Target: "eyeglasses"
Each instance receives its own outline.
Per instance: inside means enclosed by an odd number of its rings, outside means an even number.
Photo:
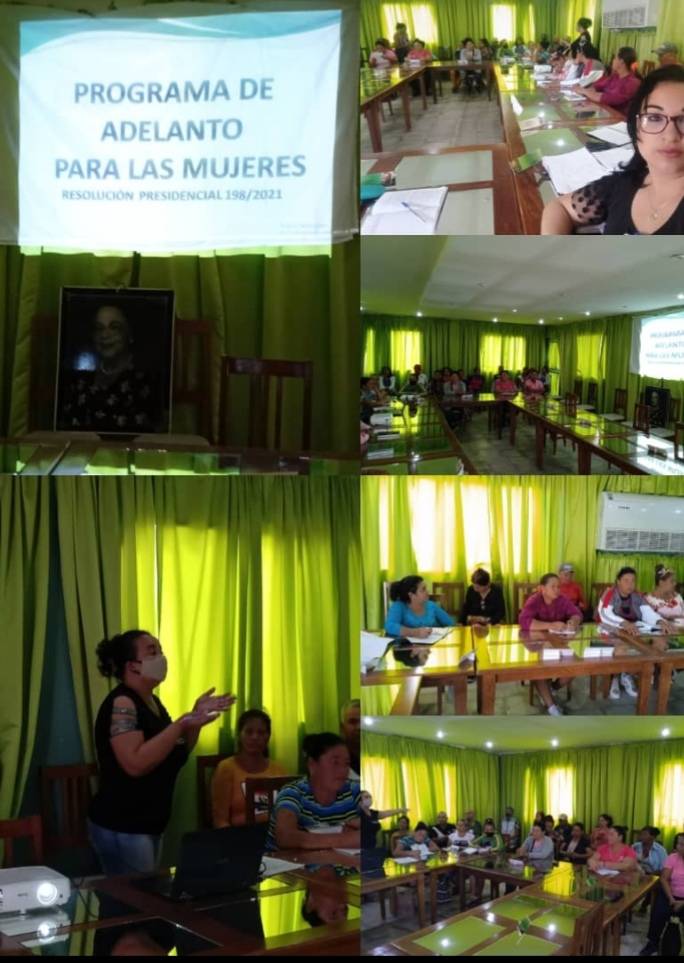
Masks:
[[[657,112],[647,112],[638,115],[639,126],[642,131],[649,134],[656,134],[663,133],[671,121],[674,124],[680,136],[684,136],[684,113],[673,117]]]

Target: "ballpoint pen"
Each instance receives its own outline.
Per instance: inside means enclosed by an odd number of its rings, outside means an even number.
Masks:
[[[401,201],[400,204],[412,213],[419,219],[424,222],[427,222],[428,219],[424,217],[408,203],[404,201]]]

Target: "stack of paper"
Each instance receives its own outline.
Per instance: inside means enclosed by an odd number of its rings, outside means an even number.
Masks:
[[[626,122],[620,122],[616,124],[593,128],[589,132],[591,136],[600,140],[620,146],[626,145],[631,143]]]
[[[444,638],[450,630],[449,628],[432,628],[429,636],[425,638],[420,638],[417,636],[408,636],[408,638],[423,644],[433,644]]]
[[[586,148],[582,148],[565,154],[550,156],[544,156],[541,161],[549,176],[553,187],[557,194],[568,194],[580,189],[590,183],[606,176],[606,168],[599,163],[595,155],[591,154]]]
[[[408,190],[388,191],[377,201],[363,219],[362,233],[376,235],[433,235],[449,190],[445,187],[436,187]]]
[[[361,664],[362,672],[366,673],[376,667],[386,651],[389,639],[368,632],[362,631],[361,636]]]

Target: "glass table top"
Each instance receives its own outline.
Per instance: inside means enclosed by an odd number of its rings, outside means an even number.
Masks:
[[[92,927],[69,933],[45,933],[37,939],[25,940],[22,944],[36,955],[57,956],[185,956],[216,947],[220,944],[169,920],[158,918],[149,918],[136,922],[100,928]]]
[[[369,67],[361,67],[360,78],[360,98],[362,106],[372,99],[384,93],[389,93],[397,86],[421,71],[423,67],[410,67],[406,65],[398,65],[387,69],[376,69]]]

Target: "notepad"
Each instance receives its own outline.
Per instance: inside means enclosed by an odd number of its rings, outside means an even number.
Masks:
[[[626,122],[621,122],[617,124],[593,128],[588,132],[593,137],[608,143],[614,144],[617,146],[622,146],[631,143]]]
[[[590,183],[606,176],[606,170],[585,147],[567,154],[543,156],[542,163],[548,174],[552,185],[557,194],[568,194],[580,189]]]
[[[374,235],[433,235],[448,193],[447,187],[434,187],[409,190],[388,191],[376,202],[363,220],[362,233]]]
[[[603,74],[603,70],[594,70],[587,75],[583,77],[577,81],[579,85],[583,87],[587,87],[592,85],[602,78]]]

